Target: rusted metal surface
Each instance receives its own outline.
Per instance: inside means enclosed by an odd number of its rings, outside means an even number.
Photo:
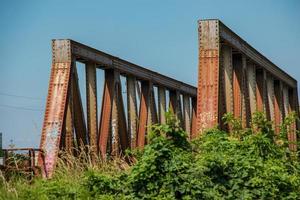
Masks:
[[[128,118],[128,134],[131,142],[131,148],[135,148],[136,147],[137,129],[137,108],[136,89],[136,80],[134,77],[130,76],[128,76],[127,79],[127,100]]]
[[[72,77],[70,81],[71,82],[72,81],[73,106],[74,110],[74,124],[76,136],[77,146],[81,148],[83,146],[88,145],[88,141],[87,132],[84,114],[81,98],[80,90],[78,80],[78,76],[77,74],[75,62],[72,63],[73,69]]]
[[[115,80],[116,79],[114,70],[105,70],[105,81],[103,94],[102,107],[100,123],[99,134],[98,147],[101,154],[102,158],[106,159],[108,141],[110,133],[111,133],[111,124],[112,104],[114,96],[114,92]]]
[[[234,107],[234,111],[233,113],[236,118],[238,118],[242,119],[242,108],[243,104],[242,99],[243,98],[242,89],[243,85],[242,84],[243,79],[242,74],[243,73],[242,62],[240,55],[235,55],[237,56],[233,57],[233,70],[234,68],[233,77],[233,93],[234,99],[233,97]]]
[[[249,127],[251,115],[257,110],[265,112],[268,118],[275,121],[275,129],[278,134],[278,126],[284,117],[294,110],[299,116],[297,89],[297,81],[291,77],[271,62],[218,20],[200,20],[198,29],[199,33],[199,54],[198,89],[192,86],[87,46],[71,40],[53,40],[53,59],[44,121],[40,146],[45,152],[45,159],[39,158],[39,164],[43,169],[43,175],[50,177],[53,173],[59,150],[66,150],[75,154],[73,147],[77,148],[83,145],[90,145],[92,154],[100,154],[102,158],[106,159],[108,154],[113,155],[119,155],[127,148],[143,148],[147,142],[146,138],[150,125],[158,122],[165,123],[166,101],[170,100],[169,110],[174,113],[184,129],[190,133],[189,138],[194,138],[205,130],[220,125],[221,129],[228,128],[220,121],[223,114],[231,112],[242,121],[243,127]],[[97,84],[96,69],[105,70],[104,90],[102,98],[101,117],[98,125],[97,118]],[[85,63],[86,77],[86,96],[87,104],[85,109],[82,103],[76,66],[76,62]],[[289,129],[288,139],[291,141],[290,148],[296,151],[295,141],[297,140],[295,130],[300,127],[298,123],[294,123]],[[121,76],[126,77],[127,113],[124,106]]]
[[[40,166],[45,165],[45,171],[43,171],[43,177],[51,176],[54,170],[57,156],[59,150],[60,138],[62,132],[63,124],[66,108],[67,94],[70,74],[71,72],[71,56],[70,41],[60,41],[58,42],[53,42],[52,46],[53,50],[52,66],[47,99],[44,122],[42,132],[40,145],[40,149],[43,149],[45,152],[45,162],[43,162],[43,158],[39,157],[39,162]],[[60,53],[58,57],[57,53]]]
[[[191,129],[191,112],[190,114],[191,109],[190,104],[190,100],[189,96],[185,95],[183,97],[183,121],[184,125],[183,127],[185,131],[189,134],[189,138],[190,137]]]
[[[197,132],[202,132],[204,129],[214,127],[218,122],[218,111],[219,79],[219,41],[219,20],[209,20],[207,21],[199,21],[199,53],[198,84],[197,107]]]
[[[233,113],[233,75],[232,56],[232,48],[228,46],[224,45],[222,45],[222,54],[223,74],[223,85],[221,85],[221,86],[225,92],[223,95],[224,95],[224,103],[226,107],[225,111],[227,112],[225,113]]]
[[[252,63],[248,63],[247,66],[247,73],[248,83],[249,97],[250,109],[252,115],[257,110],[256,93],[256,68],[254,64]]]
[[[288,85],[291,87],[297,87],[297,81],[281,69],[260,53],[235,33],[229,28],[220,21],[218,20],[206,20],[209,21],[218,21],[219,25],[220,38],[228,43],[236,49],[242,53],[258,65],[263,67],[263,68],[274,76],[278,79],[283,81]]]
[[[141,96],[139,114],[139,123],[138,128],[137,143],[137,147],[139,148],[143,148],[145,144],[147,126],[148,118],[149,107],[150,95],[150,91],[151,93],[150,87],[152,87],[152,84],[148,81],[144,81],[142,82],[141,83]]]
[[[3,149],[2,148],[4,157],[3,158],[3,163],[4,164],[0,165],[0,169],[4,171],[5,175],[10,172],[21,172],[26,175],[28,175],[28,178],[32,178],[33,176],[40,175],[43,170],[39,166],[37,162],[37,155],[41,157],[42,162],[44,162],[44,153],[41,149],[31,148],[11,148],[9,149]]]
[[[299,116],[297,90],[297,81],[274,64],[251,46],[221,22],[218,20],[199,20],[199,65],[198,92],[197,99],[198,103],[197,116],[198,123],[197,124],[198,130],[215,126],[219,124],[222,129],[223,127],[220,118],[224,113],[231,111],[231,105],[233,102],[233,110],[234,116],[241,119],[243,127],[250,126],[251,116],[256,110],[265,113],[268,120],[274,121],[276,134],[279,132],[279,126],[283,118],[293,111]],[[290,149],[295,150],[295,144],[291,144],[296,140],[296,135],[293,131],[297,130],[299,125],[298,122],[293,124],[289,131],[288,138],[291,142]],[[214,116],[208,119],[202,116]],[[214,95],[219,93],[219,96]]]
[[[192,97],[191,100],[192,109],[191,112],[192,110],[191,117],[191,131],[190,138],[192,139],[196,138],[198,134],[197,133],[197,99],[194,97]]]
[[[92,153],[92,160],[94,160],[94,157],[97,152],[97,140],[98,130],[97,103],[97,98],[96,69],[95,64],[91,63],[87,63],[86,66],[86,82],[87,110],[87,126],[89,142],[90,149]]]
[[[282,122],[284,109],[283,108],[283,90],[281,81],[277,81],[275,82],[274,83],[274,117],[275,133],[278,134],[279,134],[280,130],[280,126]]]
[[[165,88],[161,87],[158,87],[158,109],[159,121],[162,125],[163,124],[166,122],[165,116],[166,108],[166,93]]]

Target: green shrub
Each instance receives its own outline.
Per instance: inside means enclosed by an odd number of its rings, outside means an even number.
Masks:
[[[230,133],[216,129],[210,129],[191,142],[187,141],[187,135],[179,126],[179,122],[172,116],[167,116],[167,124],[151,126],[151,131],[148,135],[148,143],[143,150],[135,152],[128,152],[130,156],[138,156],[130,160],[137,160],[130,167],[121,160],[113,160],[106,162],[99,162],[93,165],[88,162],[77,163],[81,160],[76,158],[68,164],[63,163],[59,165],[55,176],[50,180],[35,179],[30,183],[22,178],[6,181],[1,178],[0,187],[0,199],[300,199],[300,164],[297,155],[289,151],[286,134],[290,131],[289,127],[296,119],[295,115],[288,116],[280,127],[280,134],[275,134],[272,123],[268,121],[262,113],[256,113],[252,120],[251,128],[243,129],[240,121],[229,114],[225,115],[223,119],[230,129]]]

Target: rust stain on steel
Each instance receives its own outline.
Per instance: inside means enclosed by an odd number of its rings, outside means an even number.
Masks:
[[[270,116],[270,120],[274,122],[275,118],[274,111],[274,82],[273,78],[269,75],[267,78],[267,93],[269,109]]]
[[[142,81],[141,84],[141,94],[140,107],[139,112],[140,110],[139,117],[138,133],[137,138],[137,147],[139,148],[143,148],[145,144],[146,130],[148,129],[146,129],[148,117],[150,96],[150,86],[151,86],[150,82],[146,81]]]
[[[254,64],[250,63],[248,63],[247,68],[247,72],[248,86],[249,92],[250,110],[251,114],[252,114],[257,111],[256,98],[256,69]]]
[[[282,123],[283,111],[283,98],[282,94],[283,94],[282,90],[283,90],[281,81],[278,81],[274,82],[274,113],[275,133],[278,134],[279,134],[280,130],[280,124]]]
[[[292,88],[290,88],[288,92],[289,94],[289,112],[296,112],[296,114],[300,114],[299,113],[297,105],[298,100],[296,94],[297,94],[296,89]],[[297,150],[297,138],[296,131],[297,129],[296,122],[293,122],[290,126],[288,135],[290,135],[290,141],[289,139],[290,144],[289,146],[290,150],[296,152]]]
[[[98,147],[102,157],[104,160],[106,157],[108,141],[111,130],[111,124],[112,104],[114,96],[115,75],[115,71],[110,69],[106,69],[108,70],[105,70],[105,81],[103,95],[102,108],[101,113],[101,117],[99,129],[99,134]]]
[[[232,48],[228,46],[224,45],[222,45],[222,55],[223,75],[223,84],[221,85],[224,92],[224,101],[226,108],[226,113],[233,113],[233,75],[232,56]]]
[[[66,107],[67,93],[71,68],[71,61],[70,42],[53,42],[52,45],[53,52],[52,65],[47,99],[45,115],[42,132],[41,138],[40,147],[45,153],[44,159],[40,153],[39,156],[39,165],[46,170],[41,172],[44,177],[51,177],[53,173],[55,167],[56,161],[58,154],[61,134],[63,126]],[[57,54],[60,49],[64,50],[60,52],[59,57]]]
[[[73,118],[72,97],[71,99],[72,95],[69,93],[73,92],[71,90],[72,86],[71,85],[71,80],[70,82],[68,98],[67,103],[68,101],[66,117],[65,122],[65,148],[67,152],[72,153],[74,146],[74,133]]]
[[[183,95],[183,117],[184,127],[183,127],[186,132],[188,133],[189,137],[190,139],[191,137],[191,114],[190,109],[191,111],[190,102],[190,97],[187,95]]]
[[[242,123],[243,127],[248,127],[250,126],[251,112],[249,94],[248,82],[247,71],[247,60],[245,56],[243,54],[242,59],[242,67],[243,65],[242,74],[242,111]]]
[[[218,110],[219,78],[219,20],[212,20],[210,21],[199,21],[199,47],[200,45],[199,54],[198,86],[197,105],[197,132],[202,132],[206,128],[210,128],[216,126],[218,122]]]
[[[153,84],[151,82],[150,84],[150,90],[149,95],[150,93],[149,102],[149,108],[148,115],[147,128],[147,132],[149,132],[151,127],[151,125],[156,124],[158,121],[156,107],[154,92]]]
[[[165,88],[161,87],[158,87],[158,109],[159,121],[161,124],[165,124],[166,122],[165,116],[166,108],[166,93]]]
[[[118,81],[116,86],[117,90],[114,92],[117,92],[117,99],[118,122],[119,132],[118,132],[120,140],[120,152],[118,153],[125,153],[126,148],[130,147],[129,146],[129,141],[130,141],[127,135],[127,130],[125,112],[123,100],[122,91],[121,85],[120,76],[118,73]]]
[[[233,98],[234,109],[234,113],[233,113],[236,118],[242,119],[242,98],[243,98],[242,93],[242,77],[242,71],[243,73],[242,62],[241,58],[239,55],[233,58],[233,66],[234,70],[233,77],[233,92],[234,100]]]
[[[264,89],[265,85],[264,78],[264,71],[262,70],[256,70],[256,97],[257,107],[257,111],[264,112]]]
[[[97,122],[98,124],[97,113],[97,91],[96,68],[95,64],[91,63],[87,63],[86,66],[86,92],[87,102],[86,100],[87,106],[87,126],[90,149],[92,154],[91,158],[94,160],[94,157],[97,152],[97,133],[98,129]]]
[[[76,65],[75,60],[72,64],[73,68],[73,74],[71,78],[73,90],[73,97],[74,119],[74,124],[77,142],[77,146],[81,148],[81,147],[86,145],[88,144],[87,137],[87,133],[84,115],[81,98],[78,80],[77,70],[76,69]]]
[[[136,84],[136,80],[135,78],[131,76],[127,76],[127,105],[128,113],[127,111],[128,117],[128,132],[129,140],[131,144],[131,148],[135,148],[136,147],[137,129],[137,109]]]
[[[191,117],[191,139],[192,139],[196,138],[197,134],[197,112],[196,114],[197,110],[197,101],[196,97],[191,97],[191,102],[192,108],[191,112],[192,110]]]

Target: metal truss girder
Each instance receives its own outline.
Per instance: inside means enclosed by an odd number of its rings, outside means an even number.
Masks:
[[[165,116],[166,108],[166,92],[165,88],[161,87],[158,87],[158,109],[159,117],[159,121],[161,124],[165,124],[166,122]]]
[[[170,101],[169,104],[170,102],[169,109],[172,114],[173,113],[180,122],[182,129],[183,127],[183,120],[182,115],[181,100],[179,91],[171,91],[173,90],[169,91],[170,98],[169,96]]]
[[[257,111],[264,112],[265,110],[265,71],[263,70],[256,70],[256,97],[257,107]]]
[[[222,82],[221,86],[223,91],[224,91],[224,95],[223,92],[221,95],[225,96],[224,97],[225,110],[226,113],[233,113],[233,75],[232,56],[232,49],[230,46],[222,45],[222,51],[221,49],[222,57],[222,72],[223,70],[222,77]]]
[[[298,101],[297,93],[296,89],[289,89],[288,93],[289,105],[289,112],[296,112],[297,116],[299,116],[299,108],[297,107]],[[294,151],[295,153],[297,150],[297,136],[296,134],[297,126],[296,122],[294,122],[290,125],[289,130],[289,134],[288,132],[289,138],[289,146],[290,150]]]
[[[197,99],[195,97],[191,97],[192,110],[191,117],[191,135],[190,133],[191,137],[189,138],[193,139],[197,137]]]
[[[281,81],[278,81],[274,82],[274,115],[275,133],[278,134],[279,134],[280,130],[280,126],[282,122],[283,116],[283,90]]]
[[[147,128],[147,132],[149,132],[151,128],[151,125],[156,124],[158,121],[157,113],[156,108],[155,98],[153,85],[151,84],[150,90],[149,107],[148,116],[148,120],[147,124],[148,124]]]
[[[125,153],[126,148],[130,147],[129,146],[129,141],[130,141],[127,135],[127,130],[125,114],[123,99],[122,92],[120,77],[119,73],[117,73],[117,81],[115,87],[115,94],[113,99],[112,116],[112,134],[115,135],[116,140],[114,141],[113,139],[112,143],[113,147],[117,147],[115,153],[118,155]],[[114,142],[118,143],[116,144],[118,145],[114,145]]]
[[[137,143],[137,147],[139,148],[143,148],[145,144],[146,135],[147,127],[148,114],[149,110],[150,95],[151,91],[150,87],[152,86],[150,82],[148,81],[142,81],[141,84],[141,96],[139,114],[139,123],[138,128]]]
[[[77,146],[80,148],[83,146],[88,145],[87,134],[87,132],[85,120],[84,113],[82,105],[80,90],[78,81],[78,77],[76,67],[75,62],[72,63],[73,67],[73,71],[71,79],[72,83],[73,91],[73,97],[74,119],[74,124],[77,142]]]
[[[242,56],[242,65],[243,69],[242,74],[242,111],[242,122],[243,127],[248,127],[250,126],[251,112],[249,94],[248,80],[247,71],[247,60],[245,56],[243,54]]]
[[[250,63],[248,63],[247,66],[247,75],[248,83],[249,95],[250,109],[252,115],[257,110],[256,97],[256,68],[254,64]]]
[[[96,64],[100,68],[110,68],[117,69],[122,74],[135,76],[137,79],[151,81],[154,85],[163,86],[169,89],[178,90],[183,93],[187,93],[191,96],[197,96],[197,88],[169,77],[163,75],[129,62],[125,60],[119,58],[108,54],[87,46],[79,43],[75,41],[65,39],[61,40],[55,39],[57,40],[53,40],[53,43],[58,43],[58,44],[66,42],[70,43],[73,55],[80,61],[85,62],[92,62]]]
[[[270,120],[274,122],[275,118],[274,109],[274,81],[272,76],[271,78],[270,74],[268,77],[267,75],[267,91],[268,101]]]
[[[191,115],[190,110],[191,112],[190,101],[190,97],[187,95],[183,95],[183,117],[184,127],[183,127],[186,132],[188,133],[190,139],[191,135]]]
[[[86,83],[87,111],[87,125],[89,141],[89,144],[92,155],[92,161],[97,151],[97,146],[98,128],[97,123],[98,125],[97,112],[97,91],[96,68],[95,64],[91,63],[87,63],[86,66]]]
[[[103,94],[102,106],[100,123],[99,127],[99,131],[98,148],[100,152],[103,159],[106,159],[107,150],[107,146],[109,141],[109,137],[111,134],[111,124],[112,104],[114,96],[114,88],[116,79],[114,70],[108,69],[109,70],[105,70],[105,80]]]
[[[73,107],[72,100],[72,92],[71,88],[73,87],[69,87],[69,92],[67,103],[68,101],[67,108],[67,109],[65,121],[65,148],[67,152],[72,153],[74,149],[74,136],[73,115],[73,110],[72,105]]]
[[[233,113],[236,118],[242,119],[243,105],[243,90],[242,92],[243,86],[243,71],[242,60],[240,56],[233,58],[233,67],[234,71],[233,76],[233,94],[234,98],[233,99],[234,109],[234,113]]]
[[[220,38],[224,40],[231,45],[236,49],[241,52],[253,61],[258,65],[261,66],[270,73],[277,79],[278,79],[282,81],[288,85],[293,88],[297,87],[297,81],[278,67],[268,59],[256,50],[245,41],[236,34],[219,20],[209,20],[207,21],[212,21],[218,24],[219,28],[220,36]],[[203,21],[201,20],[198,22],[200,23]],[[205,21],[207,20],[202,20]]]
[[[127,105],[128,113],[127,111],[128,117],[128,133],[131,143],[131,148],[135,148],[136,147],[137,131],[137,109],[136,90],[136,80],[135,78],[131,76],[127,76]]]

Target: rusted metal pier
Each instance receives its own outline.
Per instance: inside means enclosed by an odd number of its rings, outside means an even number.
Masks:
[[[226,129],[221,120],[224,113],[230,112],[242,120],[243,127],[248,127],[251,122],[251,114],[257,110],[265,112],[268,118],[275,122],[275,129],[278,134],[279,125],[287,114],[294,111],[298,114],[297,81],[271,62],[218,20],[199,20],[199,59],[198,92],[197,88],[124,60],[71,40],[65,39],[52,41],[52,66],[45,114],[40,147],[45,153],[43,159],[40,153],[39,163],[42,167],[44,176],[51,177],[54,170],[59,150],[70,151],[83,145],[88,145],[91,150],[91,156],[100,155],[104,159],[109,155],[119,155],[128,148],[143,148],[147,141],[146,137],[149,125],[165,122],[165,112],[169,110],[174,113],[181,122],[182,127],[188,132],[190,138],[194,137],[205,129],[218,125],[222,128]],[[85,65],[86,89],[86,108],[84,108],[81,97],[76,65],[79,61]],[[97,70],[104,70],[104,83],[103,94],[97,94]],[[288,136],[290,141],[297,141],[295,130],[299,127],[295,122]],[[98,116],[97,98],[102,98],[100,120]],[[122,87],[126,88],[126,98],[123,99]],[[290,148],[296,151],[296,145],[291,143]],[[121,77],[126,80],[126,85],[122,84]]]

